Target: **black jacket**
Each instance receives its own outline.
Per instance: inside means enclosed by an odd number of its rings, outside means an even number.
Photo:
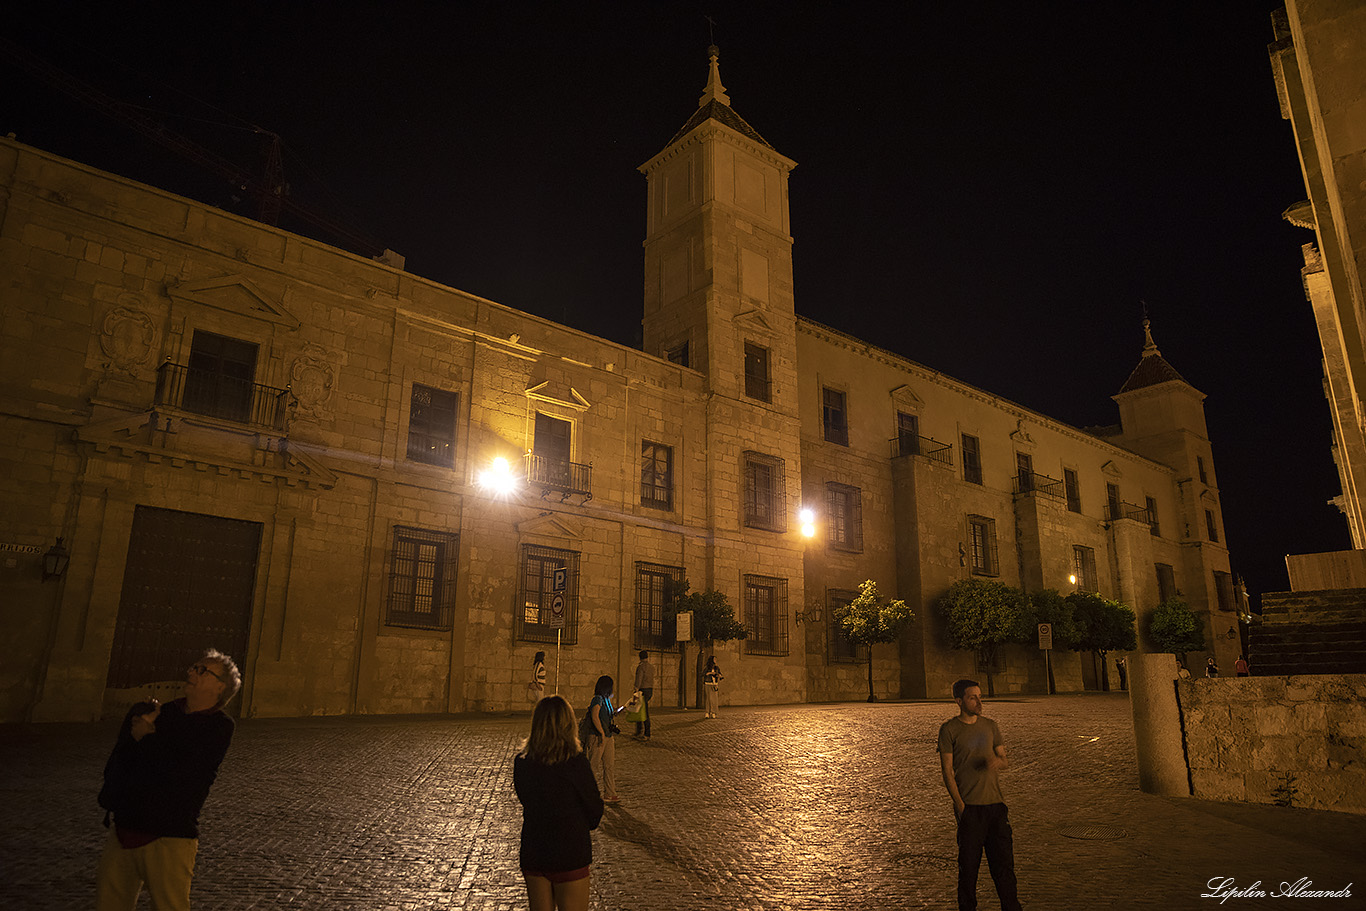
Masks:
[[[561,763],[548,765],[520,756],[514,759],[513,782],[515,791],[523,806],[520,858],[521,869],[533,873],[553,873],[579,869],[591,863],[592,851],[590,831],[597,828],[604,811],[604,804],[586,756],[581,753]]]
[[[219,709],[187,714],[184,698],[163,705],[155,725],[156,730],[138,741],[121,736],[111,755],[106,772],[106,789],[116,825],[123,830],[169,837],[198,838],[198,817],[233,735],[234,720]]]

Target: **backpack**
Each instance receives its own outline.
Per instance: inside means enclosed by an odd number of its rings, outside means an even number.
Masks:
[[[587,751],[587,745],[591,736],[600,736],[592,721],[592,713],[598,710],[597,704],[591,704],[584,716],[579,722],[578,734],[581,746]]]

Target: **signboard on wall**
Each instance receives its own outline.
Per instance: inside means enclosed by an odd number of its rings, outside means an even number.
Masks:
[[[681,612],[676,615],[676,640],[681,642],[690,641],[693,639],[692,627],[693,615],[690,611],[688,612]]]

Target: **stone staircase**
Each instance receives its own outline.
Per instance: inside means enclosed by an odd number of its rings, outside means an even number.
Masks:
[[[1254,676],[1279,676],[1301,674],[1327,674],[1366,673],[1366,589],[1341,589],[1335,590],[1268,593],[1262,598],[1262,623],[1251,626],[1248,659]]]

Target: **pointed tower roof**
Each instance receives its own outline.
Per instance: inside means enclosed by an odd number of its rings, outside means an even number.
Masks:
[[[770,149],[774,147],[730,107],[730,101],[719,75],[719,49],[713,45],[708,48],[710,62],[708,81],[699,102],[699,108],[670,140],[668,144],[672,145],[693,129],[709,119],[717,121]]]
[[[1171,381],[1178,381],[1189,385],[1179,373],[1162,357],[1153,339],[1150,328],[1150,320],[1145,317],[1142,324],[1145,336],[1145,344],[1140,361],[1120,390],[1121,394]]]

